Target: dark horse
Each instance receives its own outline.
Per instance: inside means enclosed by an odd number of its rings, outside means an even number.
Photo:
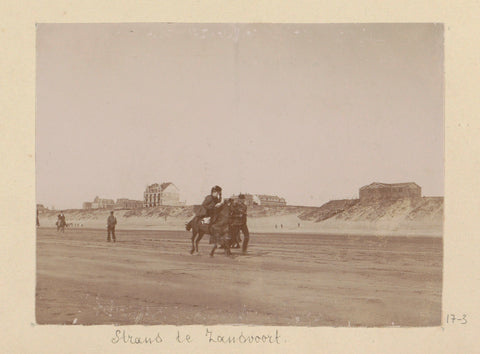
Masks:
[[[192,225],[192,248],[190,252],[192,254],[196,251],[198,254],[198,244],[205,234],[208,234],[212,236],[214,242],[214,246],[210,254],[212,257],[219,244],[225,249],[225,255],[231,255],[230,248],[232,240],[230,236],[230,218],[231,200],[226,200],[223,204],[216,208],[214,214],[211,218],[210,224],[203,224],[200,220]]]

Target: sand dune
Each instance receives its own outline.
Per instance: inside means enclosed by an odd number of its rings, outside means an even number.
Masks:
[[[361,235],[408,235],[441,236],[443,232],[443,198],[425,197],[417,201],[407,200],[391,201],[363,204],[355,200],[347,200],[331,201],[320,207],[289,206],[285,207],[262,207],[258,206],[249,208],[248,226],[252,232],[279,232],[344,234]],[[145,208],[134,210],[115,210],[119,229],[183,230],[185,224],[193,215],[194,206],[177,207],[165,207]],[[65,211],[66,221],[87,228],[106,228],[106,220],[109,214],[109,210],[88,210],[74,209]],[[49,211],[40,214],[40,225],[54,227],[58,211]]]

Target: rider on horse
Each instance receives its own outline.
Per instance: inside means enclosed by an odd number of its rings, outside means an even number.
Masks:
[[[201,219],[205,217],[213,217],[213,211],[215,207],[222,199],[222,188],[218,186],[214,186],[211,190],[211,195],[206,196],[200,208],[197,212],[194,218],[186,224],[186,231],[190,231],[193,225],[195,224]]]

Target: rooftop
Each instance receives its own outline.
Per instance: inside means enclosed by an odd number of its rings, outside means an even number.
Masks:
[[[390,184],[384,183],[375,182],[368,185],[361,187],[360,190],[365,189],[387,188],[398,187],[417,188],[421,188],[417,184],[413,182],[399,183],[394,183]]]

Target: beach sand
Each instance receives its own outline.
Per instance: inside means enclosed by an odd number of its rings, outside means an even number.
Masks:
[[[233,257],[226,257],[220,249],[213,258],[207,254],[211,249],[206,236],[200,244],[199,255],[190,255],[190,234],[185,231],[135,230],[117,229],[118,243],[106,243],[106,229],[73,228],[58,234],[55,229],[42,227],[37,230],[37,264],[36,319],[38,324],[144,324],[148,325],[237,324],[305,326],[438,326],[441,322],[442,265],[442,237],[395,237],[289,233],[252,233],[248,255],[242,255],[235,248]]]

